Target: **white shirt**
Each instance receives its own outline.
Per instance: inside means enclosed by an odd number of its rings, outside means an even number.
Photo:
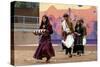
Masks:
[[[62,22],[62,25],[63,31],[68,32],[66,33],[71,32],[65,20]]]

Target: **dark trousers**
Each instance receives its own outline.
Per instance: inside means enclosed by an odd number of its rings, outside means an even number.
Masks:
[[[71,54],[72,48],[67,48],[62,42],[62,49],[64,50],[65,48],[65,53],[67,56],[68,52],[70,56]]]
[[[66,46],[66,51],[65,53],[67,56],[68,52],[70,56],[71,54],[72,48],[67,48]]]
[[[82,46],[82,54],[84,54],[84,46]]]
[[[66,47],[62,42],[62,50],[66,49]]]
[[[77,53],[79,55],[80,54],[84,54],[84,46],[82,45],[74,45],[73,49],[73,53]]]
[[[74,42],[73,53],[77,53],[79,55],[80,54],[84,54],[84,45],[82,44],[83,42],[83,36],[75,36]]]

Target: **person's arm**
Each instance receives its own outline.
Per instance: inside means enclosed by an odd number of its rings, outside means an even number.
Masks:
[[[71,29],[70,27],[71,32],[69,32],[73,34],[74,37],[75,33],[74,27],[71,21]]]
[[[53,30],[51,25],[48,25],[47,29],[46,30],[43,34],[46,36],[47,36],[53,33]]]
[[[62,33],[61,31],[62,37],[62,39],[65,40],[67,35],[67,33],[65,29],[66,29],[65,26],[64,22],[63,24],[64,20],[61,24],[62,24],[61,27]]]
[[[75,26],[75,29],[74,34],[77,35],[77,29],[76,31],[77,26]]]
[[[82,32],[80,33],[78,33],[77,28],[77,26],[75,26],[75,32],[74,30],[75,35],[76,35],[80,36]],[[80,29],[79,28],[79,30],[80,30]]]
[[[84,27],[84,36],[88,35],[87,34],[86,27]]]
[[[48,29],[48,33],[51,34],[53,33],[53,30],[51,25],[49,25],[47,31]]]
[[[71,25],[72,33],[74,33],[74,28],[72,23],[71,21]]]
[[[79,33],[83,36],[86,36],[87,35],[86,31],[86,27],[82,27],[80,30],[81,32]]]
[[[66,39],[63,37],[65,37],[64,33],[66,32],[63,31],[63,27],[61,25],[61,33],[62,39]]]

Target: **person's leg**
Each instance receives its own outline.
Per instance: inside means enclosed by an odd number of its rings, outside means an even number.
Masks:
[[[77,47],[76,49],[77,45],[74,45],[73,48],[73,52],[72,52],[75,57],[77,52]]]
[[[83,49],[83,44],[82,46],[83,41],[82,36],[80,36],[78,42],[78,47],[77,45],[78,52],[77,50],[77,55],[81,56]]]
[[[46,63],[50,63],[50,61],[51,57],[47,57],[46,59]]]
[[[72,48],[68,48],[69,57],[72,57],[72,53],[70,52],[72,52]]]
[[[79,45],[77,45],[77,55],[81,56],[81,46]]]
[[[84,50],[84,45],[83,48],[83,55],[85,53]]]
[[[80,45],[81,55],[84,54],[84,48],[83,41],[83,37],[80,37]]]
[[[66,47],[65,55],[66,54],[67,56],[68,52],[68,48]]]
[[[76,52],[78,56],[79,54],[79,50],[80,48],[78,44],[76,47]]]
[[[74,39],[74,41],[73,52],[74,56],[76,56],[78,49],[77,45],[78,43],[78,39],[77,35]]]
[[[77,55],[81,56],[80,51],[77,51]]]
[[[84,54],[84,46],[82,44],[82,54]]]

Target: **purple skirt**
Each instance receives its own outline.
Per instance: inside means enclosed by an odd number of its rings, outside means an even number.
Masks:
[[[55,54],[51,41],[51,36],[50,35],[48,36],[43,35],[40,40],[39,45],[33,57],[37,59],[43,60],[41,59],[45,57],[48,58],[55,56]]]

